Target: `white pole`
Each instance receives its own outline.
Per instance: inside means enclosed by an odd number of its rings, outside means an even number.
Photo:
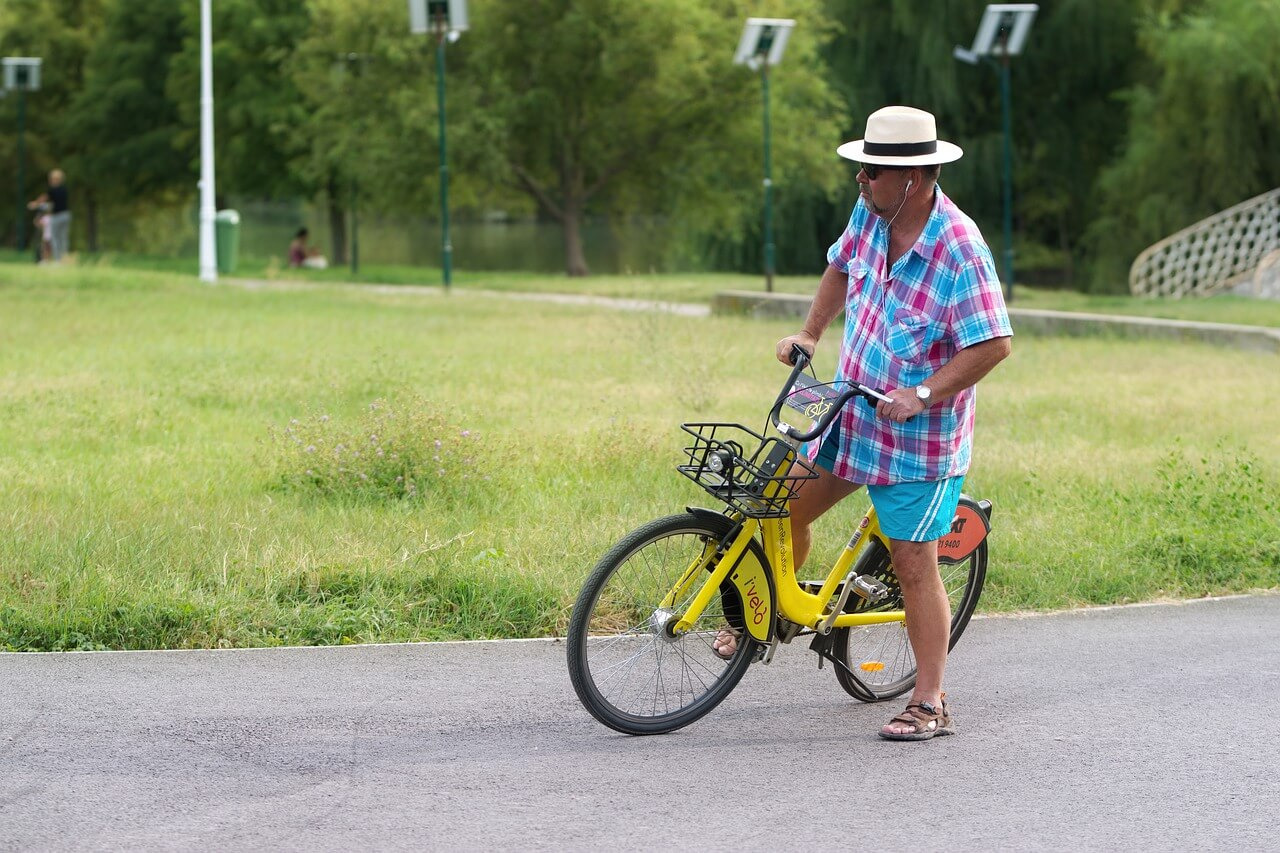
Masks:
[[[216,215],[215,196],[212,72],[211,59],[211,0],[201,0],[201,155],[199,250],[200,280],[214,284],[217,280],[214,224]]]

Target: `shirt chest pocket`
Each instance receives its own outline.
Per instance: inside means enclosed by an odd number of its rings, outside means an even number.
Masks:
[[[938,325],[926,315],[907,308],[899,308],[894,314],[894,318],[887,331],[886,343],[887,347],[895,357],[905,362],[916,362],[922,358],[928,346],[938,338]]]

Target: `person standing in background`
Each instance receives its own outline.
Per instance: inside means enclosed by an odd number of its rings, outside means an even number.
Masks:
[[[28,209],[39,210],[48,205],[47,231],[50,245],[49,259],[59,261],[69,252],[69,240],[71,220],[68,192],[65,183],[65,175],[61,169],[53,169],[48,176],[49,185],[45,192],[28,204]]]

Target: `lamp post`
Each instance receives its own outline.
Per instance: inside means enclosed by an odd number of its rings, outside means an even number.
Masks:
[[[790,19],[747,18],[734,59],[735,63],[761,72],[763,94],[764,208],[764,258],[766,290],[772,292],[775,269],[775,249],[772,218],[772,172],[769,68],[779,63],[795,21]]]
[[[25,113],[26,91],[39,91],[41,58],[31,57],[4,57],[3,62],[3,87],[5,93],[16,91],[18,99],[17,106],[17,207],[16,229],[17,247],[21,252],[26,249],[26,226],[25,153]]]
[[[1010,58],[1021,53],[1031,25],[1038,10],[1038,5],[1031,3],[991,4],[986,7],[971,49],[955,46],[953,56],[958,60],[975,65],[981,60],[995,67],[1000,75],[1003,136],[1003,230],[1005,295],[1007,303],[1013,301],[1014,257],[1012,230],[1012,140]]]
[[[450,236],[446,126],[445,44],[455,42],[468,27],[466,0],[409,0],[410,28],[413,34],[432,33],[436,39],[436,65],[439,131],[440,192],[442,233],[442,278],[446,292],[451,288],[452,246]]]
[[[211,0],[201,0],[201,64],[200,97],[201,132],[201,176],[199,184],[199,278],[208,283],[216,283],[218,277],[214,228],[216,219],[215,184],[211,33]]]

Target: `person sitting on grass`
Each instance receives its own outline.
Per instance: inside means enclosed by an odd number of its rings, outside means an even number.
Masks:
[[[327,268],[327,260],[318,249],[307,246],[307,239],[309,235],[308,229],[304,227],[298,230],[289,247],[289,267],[294,268],[300,268],[323,269]]]

